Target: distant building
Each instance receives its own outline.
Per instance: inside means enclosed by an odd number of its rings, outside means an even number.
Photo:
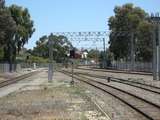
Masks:
[[[77,50],[76,52],[75,50],[75,58],[77,59],[81,59],[82,52]]]
[[[88,54],[86,51],[82,52],[81,57],[81,58],[86,59],[88,55]]]

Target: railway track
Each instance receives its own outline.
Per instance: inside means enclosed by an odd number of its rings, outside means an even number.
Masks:
[[[1,82],[0,83],[0,88],[2,88],[9,85],[16,83],[17,83],[17,82],[29,77],[39,73],[42,71],[33,71],[35,72],[28,73],[14,78]]]
[[[151,120],[160,120],[160,106],[156,104],[142,98],[133,94],[123,90],[107,84],[102,82],[97,81],[89,78],[87,78],[81,75],[76,75],[78,74],[74,75],[74,77],[75,79],[85,83],[94,87],[100,90],[113,96],[118,99],[122,102],[129,106],[135,110],[140,113],[148,119]],[[71,74],[70,72],[62,71],[61,72],[69,76],[71,76]]]
[[[118,73],[131,74],[144,75],[152,76],[151,75],[153,74],[149,72],[144,72],[134,71],[136,72],[122,70],[116,70],[106,69],[102,69],[88,68],[78,68],[80,67],[76,68],[77,69],[84,70],[97,71],[105,72]]]
[[[113,77],[110,77],[110,80],[114,82],[118,82],[119,83],[128,85],[133,87],[142,89],[150,92],[155,93],[160,95],[160,88],[159,87],[151,86],[153,85],[144,84],[137,82],[127,80]],[[88,76],[98,78],[107,80],[108,77],[106,76],[97,75],[96,73],[96,75],[94,74],[85,73],[79,72],[74,72],[74,74],[79,74]]]

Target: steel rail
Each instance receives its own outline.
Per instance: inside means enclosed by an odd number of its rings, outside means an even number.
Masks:
[[[160,89],[160,87],[157,87],[152,85],[144,84],[139,82],[131,81],[124,79],[113,77],[111,77],[111,78],[119,80],[133,83],[141,85],[143,85],[154,88],[159,89]],[[105,72],[100,70],[84,69],[82,67],[82,70],[86,70],[87,72],[87,70],[94,71]],[[127,73],[125,74],[129,74],[131,73]],[[79,68],[78,67],[78,69],[79,69]],[[81,69],[81,68],[80,67],[80,69]],[[107,72],[107,71],[106,70],[106,72]],[[122,71],[122,73],[123,73],[123,72]],[[141,73],[141,75],[142,75],[142,74]]]
[[[123,79],[112,77],[110,77],[110,80],[114,82],[118,82],[119,83],[128,85],[134,87],[142,89],[150,92],[155,93],[160,95],[160,88],[158,87],[148,85],[144,84],[141,84],[136,82],[130,81]],[[92,77],[103,79],[105,79],[106,81],[107,77],[107,76],[93,75],[87,73],[75,72],[73,73],[78,74],[86,75]],[[134,85],[136,84],[140,84],[142,86]],[[146,87],[150,87],[151,88],[146,88]]]
[[[128,92],[112,86],[106,84],[101,82],[99,82],[95,80],[80,76],[78,78],[78,75],[74,75],[74,78],[78,80],[88,84],[94,87],[107,93],[113,96],[129,106],[135,110],[143,115],[150,120],[160,120],[158,119],[152,118],[155,117],[147,114],[149,113],[146,113],[143,111],[138,107],[135,107],[137,106],[130,103],[116,94],[112,92],[108,91],[105,89],[94,84],[95,83],[97,83],[106,87],[109,87],[111,89],[117,90],[117,91],[132,97],[137,100],[141,101],[142,103],[153,107],[152,109],[155,109],[159,111],[160,113],[160,106],[156,104],[146,100],[135,95]],[[70,72],[62,71],[61,72],[69,76],[71,76],[71,73]]]
[[[0,82],[0,88],[2,88],[9,85],[16,83],[24,79],[32,76],[41,72],[42,71],[33,71],[35,72],[31,72],[17,77],[12,78],[8,80],[6,80],[2,82]]]
[[[111,69],[113,70],[109,69],[108,70],[106,69],[99,69],[91,68],[93,69],[89,68],[91,69],[83,68],[77,68],[75,69],[87,70],[98,71],[105,72],[118,73],[131,74],[144,75],[150,76],[153,74],[149,72],[148,72],[134,71],[136,72],[122,70],[117,70]]]

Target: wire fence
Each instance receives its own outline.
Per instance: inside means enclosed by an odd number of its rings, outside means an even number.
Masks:
[[[152,72],[153,70],[153,66],[152,62],[135,62],[133,68],[131,68],[131,63],[129,62],[122,62],[118,61],[114,61],[112,62],[111,62],[110,66],[107,66],[107,69],[109,69],[122,70],[127,71],[148,72]],[[46,68],[48,69],[49,64],[47,63],[24,63],[12,64],[12,71],[10,71],[10,65],[7,63],[0,63],[0,73],[11,72],[17,72],[22,70],[23,69],[33,69],[42,68]],[[85,66],[83,65],[89,66],[96,67],[94,68],[99,68],[100,63],[94,64],[93,64],[89,62],[87,62],[87,65],[85,64],[80,63],[79,66]],[[64,66],[62,63],[54,63],[54,70],[58,70]]]
[[[0,73],[4,73],[10,71],[9,68],[9,64],[0,64]]]
[[[7,63],[0,63],[0,73],[13,72],[17,72],[23,70],[21,69],[26,69],[31,68],[29,69],[34,69],[42,67],[46,67],[49,65],[47,64],[39,64],[31,63],[33,64],[29,63],[23,63],[13,64],[11,65]]]
[[[114,61],[110,64],[112,65],[107,68],[120,70],[133,71],[148,72],[152,72],[153,68],[153,66],[152,62],[135,62],[132,69],[131,65],[132,67],[131,62],[124,62]]]
[[[23,70],[27,70],[40,68],[44,68],[48,69],[49,63],[24,63],[12,64],[12,66],[9,65],[11,64],[5,63],[0,63],[0,73],[14,72],[18,72]],[[63,67],[63,64],[62,63],[58,63],[54,62],[53,64],[54,68],[54,71],[56,71]],[[12,70],[10,68],[11,66]]]

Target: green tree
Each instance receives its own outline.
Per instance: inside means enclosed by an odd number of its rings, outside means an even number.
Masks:
[[[3,54],[3,61],[10,63],[10,70],[12,70],[12,63],[15,62],[16,58],[16,56],[24,45],[25,44],[27,43],[29,39],[32,35],[35,30],[33,27],[33,21],[32,21],[29,13],[28,10],[16,5],[13,5],[9,7],[5,7],[5,2],[6,1],[2,0],[0,2],[0,40],[1,50],[1,54]]]
[[[17,29],[16,24],[11,15],[9,11],[7,10],[9,9],[4,8],[6,9],[0,9],[0,45],[4,46],[5,45],[6,45],[8,41],[10,41],[13,37],[16,30]]]
[[[152,59],[153,53],[153,49],[152,36],[152,32],[151,34],[152,29],[152,25],[146,21],[142,21],[139,25],[138,30],[139,34],[137,34],[137,38],[138,40],[136,42],[136,49],[137,47],[136,54],[136,58],[141,61],[151,61]]]
[[[33,51],[30,53],[33,55],[45,58],[48,58],[49,54],[48,52],[49,48],[48,50],[48,44],[47,46],[48,42],[48,36],[44,35],[46,36],[42,36],[36,43],[36,47],[34,47]]]
[[[69,49],[72,49],[73,47],[70,41],[68,41],[67,37],[63,36],[64,35],[56,36],[52,34],[48,37],[53,40],[53,52],[54,50],[53,55],[54,53],[53,57],[54,55],[54,60],[57,62],[63,62],[63,61],[66,56],[67,52],[69,52]]]
[[[99,55],[98,61],[99,59],[99,64],[100,68],[103,68],[104,56],[104,51],[101,51]]]
[[[12,17],[10,12],[8,8],[4,7],[4,4],[3,7],[0,8],[0,39],[1,53],[4,53],[4,51],[9,51],[6,54],[6,58],[8,58],[10,59],[11,54],[12,56],[11,52],[12,52],[10,48],[11,48],[11,44],[10,44],[12,41],[15,33],[17,29],[17,27],[16,23]],[[3,58],[6,62],[6,59],[5,60],[3,56]]]
[[[111,31],[109,44],[110,44],[109,48],[112,53],[114,53],[115,60],[116,59],[120,59],[122,58],[127,60],[130,55],[131,41],[131,35],[133,32],[134,36],[135,43],[136,49],[136,58],[137,60],[150,61],[152,57],[152,49],[151,44],[152,46],[151,35],[151,25],[146,19],[148,18],[148,14],[142,9],[140,7],[136,7],[132,4],[127,4],[120,6],[116,6],[114,10],[115,15],[111,17],[110,18],[108,22],[109,28]]]
[[[72,48],[72,44],[68,41],[67,37],[60,35],[61,36],[57,36],[50,34],[52,35],[46,36],[46,35],[41,37],[36,43],[36,48],[35,46],[32,52],[30,51],[32,55],[41,57],[46,58],[50,57],[49,56],[49,50],[48,39],[51,38],[49,39],[53,40],[53,56],[55,61],[58,62],[63,62],[64,58],[65,58],[67,53],[65,52],[69,52],[69,49]]]
[[[88,58],[91,58],[96,60],[97,59],[98,59],[100,52],[99,50],[91,49],[88,53]]]
[[[9,7],[11,14],[13,18],[17,25],[17,29],[18,28],[15,34],[14,35],[13,41],[15,42],[13,42],[14,48],[13,47],[14,53],[14,58],[13,58],[14,60],[17,53],[15,52],[19,52],[24,45],[28,42],[29,38],[31,38],[31,37],[35,30],[34,25],[34,23],[32,19],[31,21],[31,17],[27,8],[23,9],[22,7],[15,5],[13,5]]]
[[[24,9],[21,7],[16,5],[12,5],[12,6],[6,8],[9,13],[7,14],[11,15],[6,17],[8,18],[5,18],[13,22],[7,22],[7,20],[5,22],[5,19],[0,19],[4,21],[1,23],[6,25],[4,26],[10,28],[12,32],[8,31],[9,32],[5,32],[4,38],[2,38],[5,42],[5,44],[3,48],[3,51],[4,55],[3,60],[10,63],[10,70],[12,70],[12,63],[15,62],[17,53],[19,53],[19,52],[24,45],[25,44],[27,43],[29,39],[32,35],[35,30],[33,27],[33,21],[32,21],[29,13],[27,9],[26,8]],[[3,27],[2,30],[5,30]],[[2,12],[3,14],[6,12]],[[13,27],[11,26],[16,25]],[[3,31],[2,34],[4,34]],[[11,19],[8,19],[9,18]]]
[[[4,49],[0,48],[0,62],[3,58],[3,50]]]

